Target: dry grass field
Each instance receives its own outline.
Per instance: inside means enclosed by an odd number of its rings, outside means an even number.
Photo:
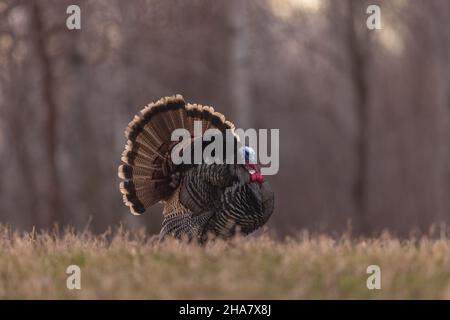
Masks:
[[[265,237],[252,239],[237,239],[228,243],[217,241],[202,247],[196,245],[169,241],[160,244],[145,236],[144,232],[132,236],[121,230],[96,237],[88,233],[61,232],[20,234],[2,226],[0,233],[0,298],[5,299],[225,299],[377,299],[385,298],[402,299],[450,299],[450,240],[424,238],[402,241],[385,236],[379,239],[363,240],[351,240],[348,236],[335,240],[324,236],[304,237],[300,240],[288,240],[277,242]],[[373,264],[380,265],[382,274],[382,290],[368,290],[366,286],[366,267]],[[81,268],[81,290],[69,290],[66,286],[66,268],[74,263]]]

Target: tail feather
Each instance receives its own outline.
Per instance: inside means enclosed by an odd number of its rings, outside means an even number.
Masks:
[[[169,197],[174,190],[169,186],[170,176],[174,169],[174,166],[170,159],[170,151],[176,142],[171,141],[171,133],[178,128],[186,128],[193,136],[194,126],[194,120],[202,120],[202,129],[216,128],[222,131],[235,128],[233,124],[225,119],[223,115],[217,112],[211,107],[194,104],[186,104],[181,94],[163,98],[143,108],[128,125],[125,131],[125,135],[128,140],[121,158],[123,164],[119,167],[118,174],[123,181],[120,185],[120,190],[123,195],[124,202],[134,214],[141,214],[149,207],[156,203]]]

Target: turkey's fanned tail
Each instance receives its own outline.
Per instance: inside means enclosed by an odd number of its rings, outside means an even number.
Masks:
[[[233,124],[225,119],[223,115],[217,112],[211,107],[194,104],[186,104],[181,94],[163,98],[154,103],[150,104],[140,111],[128,125],[126,129],[125,134],[128,139],[122,157],[123,164],[119,167],[119,177],[124,180],[119,184],[125,205],[129,207],[133,214],[143,214],[145,210],[159,201],[167,199],[174,190],[169,186],[171,174],[175,171],[175,167],[170,158],[171,149],[177,142],[171,141],[171,135],[174,129],[185,128],[193,135],[194,131],[194,120],[202,120],[202,131],[213,128],[223,131],[234,128]]]

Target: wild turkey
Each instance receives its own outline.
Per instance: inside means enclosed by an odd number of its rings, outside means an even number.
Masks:
[[[264,225],[272,214],[274,203],[274,195],[269,185],[260,174],[260,167],[249,162],[254,150],[246,146],[233,148],[236,157],[242,156],[246,159],[244,164],[185,164],[175,165],[171,158],[171,150],[179,142],[171,140],[172,130],[185,127],[190,133],[194,142],[194,120],[201,121],[203,131],[212,128],[218,129],[221,133],[225,133],[227,129],[234,130],[234,124],[225,120],[224,116],[210,107],[186,103],[181,95],[163,98],[155,103],[151,103],[138,113],[129,124],[125,132],[128,140],[121,158],[124,164],[119,167],[119,177],[124,180],[119,184],[125,205],[129,207],[133,214],[142,214],[148,208],[160,201],[164,203],[163,222],[160,237],[170,236],[203,242],[211,236],[215,237],[228,238],[239,232],[245,234],[249,234]]]

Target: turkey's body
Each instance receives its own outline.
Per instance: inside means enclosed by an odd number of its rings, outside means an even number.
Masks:
[[[170,236],[203,242],[211,237],[229,238],[237,232],[248,234],[264,225],[272,214],[274,202],[274,196],[268,183],[258,179],[254,180],[245,165],[237,164],[222,164],[174,165],[170,157],[170,152],[174,145],[170,138],[171,131],[178,128],[185,128],[192,132],[194,119],[202,121],[203,129],[216,128],[222,131],[234,128],[233,124],[225,120],[223,116],[209,107],[185,104],[181,96],[165,98],[146,108],[130,123],[126,132],[128,140],[122,159],[125,164],[119,168],[119,176],[124,180],[121,184],[121,190],[124,195],[124,201],[134,214],[139,214],[158,201],[164,202],[164,219],[160,237]]]
[[[218,236],[227,238],[233,235],[238,231],[244,234],[250,233],[265,224],[273,210],[273,194],[267,182],[262,184],[254,183],[242,183],[239,179],[239,175],[245,176],[245,171],[239,172],[242,168],[232,165],[210,165],[202,164],[189,169],[183,177],[179,187],[167,201],[165,209],[165,216],[161,236],[171,235],[204,241],[210,236]]]

